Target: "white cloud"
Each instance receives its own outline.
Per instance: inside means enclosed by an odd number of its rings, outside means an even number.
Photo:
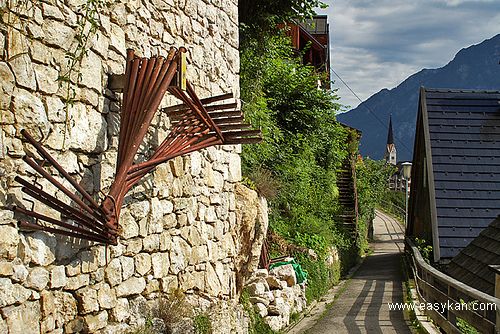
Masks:
[[[325,0],[331,6],[325,10],[319,10],[319,14],[328,14],[330,25],[331,53],[332,67],[351,87],[363,100],[382,89],[395,87],[408,76],[423,68],[435,68],[443,66],[462,48],[478,43],[499,33],[500,11],[500,1],[494,0],[419,0],[410,2],[406,0]],[[333,76],[336,83],[333,87],[340,87],[341,103],[355,107],[360,102]]]

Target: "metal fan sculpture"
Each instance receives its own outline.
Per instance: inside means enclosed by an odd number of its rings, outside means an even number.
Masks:
[[[128,50],[127,56],[119,139],[115,178],[108,193],[100,204],[70,175],[50,155],[37,141],[24,130],[20,132],[39,154],[38,158],[27,155],[23,158],[25,162],[67,196],[75,205],[69,205],[43,190],[35,184],[18,176],[14,179],[22,185],[22,191],[61,214],[58,219],[17,206],[12,209],[19,213],[35,218],[35,222],[20,221],[20,226],[25,228],[45,231],[107,244],[116,244],[118,235],[118,221],[123,201],[127,192],[147,174],[154,170],[158,165],[176,157],[214,145],[256,143],[262,140],[260,130],[252,130],[248,124],[244,124],[241,111],[235,111],[237,103],[219,103],[234,97],[230,93],[203,99],[199,99],[186,77],[186,68],[187,64],[185,48],[176,49],[172,48],[166,58],[162,57],[140,58],[135,55],[133,50]],[[135,161],[135,157],[162,100],[167,91],[182,101],[182,104],[164,109],[171,121],[172,127],[170,133],[147,160],[139,163]],[[48,164],[53,167],[72,185],[76,193],[68,189],[45,169]]]

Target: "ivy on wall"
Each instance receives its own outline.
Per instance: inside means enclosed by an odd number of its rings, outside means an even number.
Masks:
[[[71,46],[65,53],[65,57],[67,64],[66,68],[60,73],[58,79],[60,87],[64,89],[64,94],[63,99],[65,103],[65,134],[63,144],[63,148],[66,140],[66,132],[69,125],[69,107],[75,103],[76,93],[75,85],[78,86],[82,81],[81,66],[82,61],[87,54],[92,41],[102,26],[99,13],[109,4],[109,0],[86,0],[79,8],[80,15],[77,18],[74,42]],[[6,45],[10,44],[8,40],[12,29],[17,30],[26,39],[26,45],[34,38],[27,26],[34,21],[35,9],[40,9],[41,3],[35,0],[8,0],[0,10],[0,23],[3,27],[2,28],[6,33]],[[5,54],[1,56],[3,60],[11,61],[12,57],[9,54],[9,48],[5,48]]]

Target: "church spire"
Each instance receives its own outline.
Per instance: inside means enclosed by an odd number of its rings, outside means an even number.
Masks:
[[[386,149],[384,157],[386,161],[386,163],[394,165],[396,165],[397,161],[396,156],[397,153],[394,141],[393,131],[392,124],[392,114],[391,114],[389,122],[389,126],[388,133]]]
[[[392,115],[391,113],[390,117],[388,133],[387,141],[387,145],[392,144],[394,144],[393,132],[392,123]]]

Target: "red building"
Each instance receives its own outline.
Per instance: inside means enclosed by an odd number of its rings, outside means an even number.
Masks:
[[[323,72],[327,74],[327,82],[329,82],[330,76],[329,38],[329,25],[326,15],[319,15],[300,23],[295,22],[287,24],[288,28],[287,33],[291,38],[293,47],[296,49],[297,53],[302,54],[302,59],[304,64],[309,64],[315,67],[319,72]]]

